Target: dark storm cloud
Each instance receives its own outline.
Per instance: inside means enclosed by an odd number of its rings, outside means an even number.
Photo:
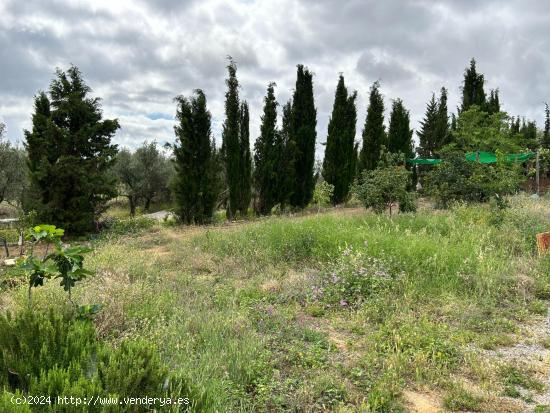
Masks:
[[[232,55],[238,64],[238,74],[241,85],[240,94],[251,106],[251,136],[257,137],[266,85],[271,81],[277,82],[276,93],[281,104],[291,97],[295,80],[296,64],[303,63],[313,71],[318,120],[318,142],[324,142],[339,72],[343,72],[350,89],[358,90],[358,138],[363,126],[369,87],[378,79],[389,108],[392,99],[401,97],[410,110],[416,127],[431,93],[444,86],[449,89],[451,109],[458,104],[462,74],[471,57],[476,57],[479,69],[485,74],[488,89],[499,87],[505,109],[512,114],[525,115],[542,122],[542,102],[550,99],[550,40],[548,34],[549,9],[544,2],[532,0],[487,1],[457,0],[430,1],[320,0],[235,1],[215,0],[98,0],[91,2],[80,0],[6,0],[0,3],[0,118],[7,123],[9,139],[21,140],[23,128],[30,127],[33,94],[47,89],[56,67],[66,68],[72,63],[79,67],[96,95],[102,97],[105,116],[118,117],[122,127],[116,138],[118,143],[132,147],[146,140],[171,141],[173,137],[174,95],[189,95],[198,87],[205,91],[213,118],[213,131],[219,143],[223,117],[227,55]],[[318,144],[318,157],[323,148]]]

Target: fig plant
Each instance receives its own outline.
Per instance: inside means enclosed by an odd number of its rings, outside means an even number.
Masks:
[[[82,245],[71,246],[65,245],[62,241],[64,230],[53,225],[40,225],[30,228],[27,234],[27,238],[30,242],[29,254],[21,258],[18,263],[19,267],[24,270],[27,275],[29,280],[28,293],[28,301],[29,309],[32,305],[32,288],[44,285],[44,279],[61,279],[61,285],[68,294],[69,301],[76,307],[76,304],[72,300],[71,290],[76,283],[92,273],[84,268],[84,254],[91,251],[91,249]],[[35,253],[35,249],[38,244],[45,244],[45,251],[41,258]],[[53,246],[53,251],[49,252],[51,246]]]

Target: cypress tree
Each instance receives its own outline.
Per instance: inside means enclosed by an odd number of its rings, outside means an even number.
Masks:
[[[486,101],[486,95],[484,89],[484,75],[480,73],[477,73],[476,66],[476,61],[472,58],[470,62],[470,67],[465,70],[464,79],[462,90],[463,95],[462,98],[461,112],[468,110],[473,105],[477,105],[483,110],[485,109]]]
[[[522,140],[522,146],[527,147],[531,149],[536,149],[537,145],[537,129],[535,121],[527,121],[526,123],[525,117],[522,121],[522,125],[519,133],[520,133]]]
[[[386,144],[386,135],[384,123],[384,105],[383,98],[379,90],[379,82],[377,81],[372,86],[370,90],[369,105],[362,137],[363,143],[360,155],[359,166],[359,170],[371,170],[375,169],[380,159],[381,151],[382,146]]]
[[[388,134],[388,151],[394,153],[402,153],[407,158],[413,158],[412,145],[412,136],[413,132],[410,128],[410,118],[409,111],[406,110],[401,99],[395,99],[392,104],[392,110],[390,116],[390,120]]]
[[[436,131],[438,120],[438,106],[435,98],[435,94],[432,93],[432,96],[427,105],[426,113],[423,119],[420,123],[420,129],[417,133],[419,140],[418,154],[424,158],[433,158],[436,145]]]
[[[227,67],[228,71],[228,77],[225,82],[228,88],[226,93],[225,110],[226,118],[223,125],[222,140],[222,150],[225,167],[226,184],[229,192],[226,214],[228,219],[233,219],[239,207],[241,198],[240,193],[241,179],[240,175],[241,171],[240,158],[241,158],[240,141],[240,112],[238,92],[239,84],[236,75],[236,65],[232,58],[228,56],[229,62]]]
[[[519,134],[520,132],[521,127],[520,122],[520,117],[518,114],[517,118],[512,117],[510,121],[510,129],[512,134]]]
[[[282,125],[280,130],[278,130],[275,136],[275,167],[276,171],[275,178],[276,184],[277,202],[281,205],[281,210],[285,210],[285,206],[289,201],[294,189],[294,183],[296,172],[294,164],[295,152],[296,154],[295,142],[291,139],[290,134],[292,111],[292,103],[290,100],[282,107]]]
[[[545,124],[543,134],[542,142],[542,146],[545,148],[550,149],[550,108],[547,102],[545,105]]]
[[[211,221],[219,190],[218,174],[214,141],[211,137],[211,115],[206,106],[206,98],[202,90],[196,90],[194,96],[188,99],[182,96],[175,97],[177,105],[176,119],[178,123],[174,128],[177,142],[173,145],[176,173],[172,189],[177,206],[176,211],[181,220],[188,224],[201,224]]]
[[[312,198],[314,186],[314,171],[316,131],[316,110],[314,102],[312,74],[308,69],[304,69],[303,65],[298,65],[296,85],[292,101],[292,109],[290,121],[290,138],[293,149],[293,155],[294,172],[291,197],[290,202],[292,206],[302,208],[308,205]]]
[[[500,112],[499,90],[497,89],[495,90],[491,89],[489,99],[486,106],[486,109],[489,114],[492,114]]]
[[[259,199],[257,210],[260,214],[269,214],[272,209],[279,200],[278,193],[278,165],[277,161],[282,161],[282,159],[277,159],[284,149],[284,145],[276,129],[277,117],[277,104],[274,92],[275,83],[270,83],[267,89],[267,93],[264,99],[264,106],[261,121],[260,135],[255,143],[255,151],[254,155],[255,169],[255,183],[258,191]]]
[[[245,101],[241,104],[240,113],[240,121],[239,148],[240,151],[239,160],[240,171],[239,176],[240,180],[239,193],[239,202],[238,209],[241,215],[242,216],[246,216],[251,199],[251,182],[252,166],[250,149],[249,124],[249,110],[247,102]]]
[[[447,103],[448,97],[446,88],[442,87],[437,105],[437,118],[435,126],[434,146],[434,150],[437,154],[442,147],[450,143],[450,130],[449,119]]]
[[[457,127],[457,119],[455,114],[453,113],[452,112],[451,117],[450,131],[456,131]]]
[[[332,203],[337,204],[343,202],[347,197],[349,189],[355,174],[354,146],[356,121],[356,109],[355,104],[356,92],[349,95],[344,82],[344,78],[341,74],[336,89],[332,115],[328,127],[328,132],[322,174],[324,179],[330,184],[334,185],[334,190],[332,196]]]
[[[114,163],[117,152],[117,146],[111,144],[111,139],[119,128],[118,120],[103,120],[100,99],[89,97],[91,89],[86,85],[78,68],[72,66],[65,72],[57,69],[55,79],[50,83],[49,96],[41,92],[35,99],[35,112],[32,120],[33,126],[31,131],[25,131],[25,145],[29,155],[29,169],[34,201],[30,207],[36,210],[41,220],[62,227],[71,233],[82,233],[93,229],[96,217],[105,207],[106,201],[116,195],[115,181],[108,172]]]

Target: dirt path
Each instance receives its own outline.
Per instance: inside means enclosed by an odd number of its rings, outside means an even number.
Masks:
[[[546,316],[539,316],[533,323],[520,325],[519,339],[514,345],[493,350],[472,349],[483,356],[500,363],[516,366],[531,372],[533,377],[539,381],[545,386],[541,393],[533,390],[529,391],[518,386],[518,389],[521,394],[522,398],[510,398],[503,396],[503,398],[513,401],[521,403],[523,412],[533,412],[537,405],[550,405],[550,302],[547,302],[548,312]]]

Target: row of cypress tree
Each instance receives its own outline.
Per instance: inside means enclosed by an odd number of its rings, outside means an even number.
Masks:
[[[173,146],[176,174],[173,187],[178,213],[185,223],[201,223],[209,221],[220,200],[225,204],[229,219],[248,212],[254,187],[255,211],[267,215],[276,205],[303,208],[311,202],[315,181],[314,169],[316,134],[316,109],[314,99],[312,73],[302,65],[298,65],[296,83],[292,98],[282,106],[282,123],[277,126],[278,110],[274,82],[268,85],[262,114],[260,135],[255,142],[253,159],[250,152],[249,109],[246,101],[240,102],[236,63],[229,58],[222,148],[217,150],[211,131],[211,118],[204,93],[197,89],[192,97],[176,96],[176,142]],[[26,209],[37,211],[41,220],[64,226],[70,233],[84,232],[92,229],[96,218],[105,207],[106,201],[116,195],[116,182],[110,173],[117,151],[111,140],[119,127],[117,119],[102,119],[100,99],[89,97],[90,89],[75,66],[65,72],[58,70],[47,93],[41,92],[35,98],[32,130],[24,132],[31,186],[25,199]],[[355,141],[357,114],[356,103],[357,93],[348,91],[341,74],[336,89],[321,172],[324,179],[334,186],[332,201],[336,204],[346,200],[352,182],[359,171],[376,169],[383,147],[392,152],[413,156],[412,133],[409,113],[400,99],[393,100],[387,133],[384,124],[384,102],[378,81],[371,86],[367,114],[362,134],[362,147],[360,152]],[[457,122],[456,116],[448,114],[446,89],[442,88],[437,100],[433,94],[418,133],[420,146],[416,150],[422,157],[438,156],[439,152],[451,139]],[[478,73],[473,59],[465,72],[459,116],[475,105],[489,115],[500,113],[499,90],[492,90],[487,98],[484,90],[484,76]],[[525,136],[538,135],[534,122],[521,122],[518,117],[511,122],[511,129]],[[546,105],[546,119],[542,137],[543,146],[550,147],[550,110]]]

